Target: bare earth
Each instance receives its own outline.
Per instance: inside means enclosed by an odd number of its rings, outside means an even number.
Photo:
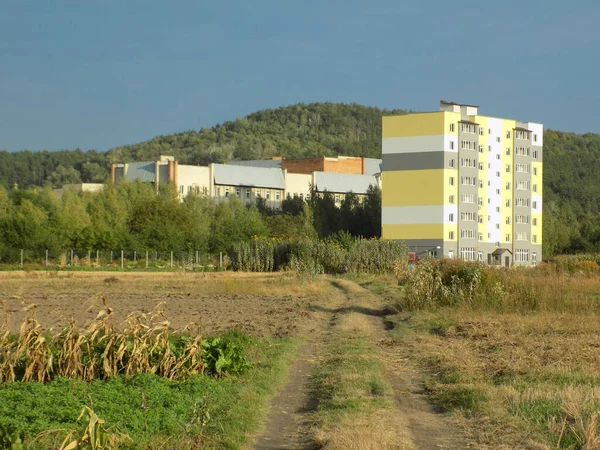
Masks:
[[[114,311],[115,323],[121,323],[132,312],[150,313],[160,302],[165,302],[165,313],[173,329],[178,329],[192,322],[200,323],[204,334],[213,335],[235,328],[260,337],[282,337],[296,334],[309,315],[306,307],[311,297],[292,292],[286,296],[286,285],[271,288],[270,279],[253,281],[219,274],[209,277],[199,274],[141,273],[60,273],[56,279],[43,272],[40,279],[35,274],[6,273],[0,275],[0,302],[4,301],[8,309],[11,332],[17,332],[25,314],[23,308],[30,304],[37,304],[37,317],[41,325],[46,329],[64,324],[72,317],[82,326],[94,319],[102,307],[103,297]]]

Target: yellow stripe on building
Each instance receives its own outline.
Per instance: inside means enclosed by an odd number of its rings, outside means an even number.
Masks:
[[[382,191],[382,206],[415,206],[442,205],[445,203],[444,196],[444,184],[443,182],[446,178],[446,172],[457,172],[443,169],[436,169],[434,170],[387,171],[382,172],[382,186],[386,186]],[[453,183],[457,183],[456,176]]]
[[[445,112],[433,112],[431,113],[424,113],[396,116],[384,116],[382,122],[382,138],[395,137],[419,136],[438,135],[442,135],[446,133],[445,124]]]

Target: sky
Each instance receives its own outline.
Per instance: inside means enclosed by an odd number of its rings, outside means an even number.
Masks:
[[[108,149],[172,133],[212,126],[259,110],[298,103],[339,102],[422,111],[438,110],[440,100],[479,105],[481,114],[544,123],[546,128],[577,132],[600,132],[600,90],[598,84],[600,68],[600,2],[596,0],[505,0],[500,2],[429,0],[300,0],[207,1],[101,0],[0,0],[0,150]]]

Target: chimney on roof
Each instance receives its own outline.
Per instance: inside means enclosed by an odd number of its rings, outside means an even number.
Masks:
[[[478,114],[478,106],[472,105],[461,104],[453,102],[450,102],[443,100],[440,103],[440,111],[445,111],[450,112],[461,113],[462,116],[474,116]]]

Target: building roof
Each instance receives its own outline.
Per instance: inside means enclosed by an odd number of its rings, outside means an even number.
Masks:
[[[512,252],[507,248],[499,248],[493,251],[495,252],[492,252],[492,255],[497,256],[497,255],[501,255],[506,252],[510,253],[512,256]]]
[[[132,162],[127,164],[127,170],[124,178],[129,181],[134,181],[138,179],[142,182],[156,182],[155,166],[155,162]]]
[[[459,106],[463,106],[479,108],[479,106],[475,105],[463,104],[454,102],[450,102],[445,100],[441,100],[440,103],[442,104]]]
[[[227,163],[230,165],[234,165],[252,167],[275,168],[282,169],[282,160],[281,159],[277,160],[259,160],[231,161]]]
[[[373,176],[374,175],[382,172],[381,167],[382,163],[382,159],[368,158],[364,158],[364,175],[369,175]]]
[[[371,175],[350,174],[327,172],[314,172],[315,180],[315,187],[317,191],[322,192],[326,191],[334,193],[343,193],[352,192],[358,194],[366,194],[369,186],[373,185],[377,186],[377,181],[375,177]]]
[[[219,185],[242,186],[265,188],[285,189],[285,181],[283,171],[279,168],[252,167],[227,164],[214,164],[214,183]]]

